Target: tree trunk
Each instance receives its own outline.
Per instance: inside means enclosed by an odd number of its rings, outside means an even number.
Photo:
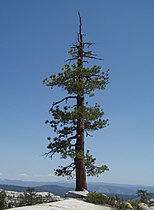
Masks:
[[[77,134],[76,151],[76,156],[75,160],[76,168],[76,191],[84,191],[82,190],[87,189],[86,178],[86,174],[84,158],[84,120],[81,116],[81,119],[78,119],[77,126]],[[78,94],[77,101],[77,107],[79,108],[83,108],[84,106],[84,97],[79,95]]]
[[[87,189],[86,177],[86,173],[84,155],[84,118],[82,114],[80,113],[80,115],[77,121],[77,133],[76,152],[76,156],[75,160],[76,168],[76,191],[82,191],[85,189]],[[83,82],[83,78],[82,74],[83,68],[83,64],[84,46],[82,30],[82,22],[80,14],[78,12],[80,20],[79,31],[79,35],[78,42],[79,40],[78,51],[78,58],[77,62],[78,66],[80,69],[81,75],[79,72],[78,78],[81,83]],[[81,110],[84,110],[84,91],[81,85],[81,88],[78,94],[77,99],[77,109],[81,112]]]

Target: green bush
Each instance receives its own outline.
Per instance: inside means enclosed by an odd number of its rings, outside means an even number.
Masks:
[[[36,192],[35,193],[34,188],[28,187],[24,193],[24,194],[20,196],[20,199],[19,206],[26,206],[33,205],[37,204],[37,198],[38,200]]]
[[[107,203],[108,197],[100,193],[93,192],[89,192],[91,193],[88,193],[86,200],[88,202],[96,204],[102,204],[103,205]]]
[[[137,209],[137,207],[140,202],[139,200],[129,200],[130,205],[131,204],[134,209]]]
[[[4,190],[0,191],[0,210],[6,209],[7,207],[6,198],[6,194]]]

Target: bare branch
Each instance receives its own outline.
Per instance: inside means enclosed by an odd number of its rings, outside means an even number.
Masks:
[[[75,164],[73,161],[72,163],[62,168],[65,169],[70,168],[76,165]]]
[[[52,159],[54,155],[56,152],[57,151],[50,151],[48,152],[47,152],[44,154],[43,155],[45,158],[49,156],[50,159]]]
[[[95,56],[90,56],[84,55],[84,57],[85,57],[97,60],[103,60],[105,59],[94,57]]]
[[[73,177],[72,172],[74,171],[76,167],[75,168],[75,163],[74,162],[64,167],[62,166],[58,169],[55,170],[55,174],[59,176],[66,176],[74,178]]]
[[[73,108],[77,107],[77,105],[73,105],[73,106],[70,107]]]
[[[71,137],[69,137],[68,140],[72,140],[77,138],[77,135]],[[71,144],[71,146],[75,146],[75,144]]]
[[[75,60],[79,57],[73,57],[75,58],[71,58],[64,61],[64,62],[73,61],[71,60]]]
[[[83,43],[86,45],[88,45],[88,47],[92,45],[95,45],[97,43],[85,42]]]
[[[91,136],[89,137],[94,137],[90,134],[89,134],[87,130],[85,130],[86,136],[86,137]]]
[[[82,61],[85,63],[90,63],[88,61],[84,60]]]
[[[59,104],[64,101],[67,101],[68,99],[77,98],[77,96],[68,96],[64,98],[59,101],[53,103],[52,108],[49,110],[52,111],[53,107],[58,104]]]

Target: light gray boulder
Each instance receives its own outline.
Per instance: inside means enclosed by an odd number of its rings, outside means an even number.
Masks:
[[[137,207],[138,210],[149,210],[149,208],[147,204],[143,203],[139,203]]]
[[[132,205],[128,202],[124,202],[125,209],[130,210],[134,209],[133,208]]]
[[[78,198],[82,199],[86,198],[89,192],[86,190],[82,191],[68,191],[65,195],[65,197],[70,198]]]

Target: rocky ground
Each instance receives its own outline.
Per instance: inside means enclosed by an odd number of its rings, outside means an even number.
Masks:
[[[43,204],[31,206],[28,206],[15,208],[9,209],[12,210],[111,210],[111,208],[109,207],[102,206],[89,203],[86,202],[78,199],[70,198],[68,198],[61,201],[54,202]]]
[[[9,210],[109,210],[113,209],[113,208],[105,206],[92,204],[85,201],[84,201],[87,196],[88,192],[89,191],[69,191],[69,192],[65,194],[65,198],[58,197],[51,194],[52,195],[51,197],[56,199],[52,199],[53,202],[47,201],[46,203],[34,205],[32,206],[25,206],[16,208],[12,208]],[[145,203],[142,203],[138,204],[138,210],[154,210],[154,206],[152,206],[149,208]],[[17,194],[13,194],[17,192],[8,192],[9,197],[11,195],[12,195],[14,199],[15,195],[18,197],[18,192]],[[129,207],[127,203],[127,207],[126,210],[130,210],[134,208],[129,203]],[[46,192],[41,192],[40,195],[46,197]],[[126,203],[128,202],[124,202]],[[47,203],[48,202],[50,203]]]

